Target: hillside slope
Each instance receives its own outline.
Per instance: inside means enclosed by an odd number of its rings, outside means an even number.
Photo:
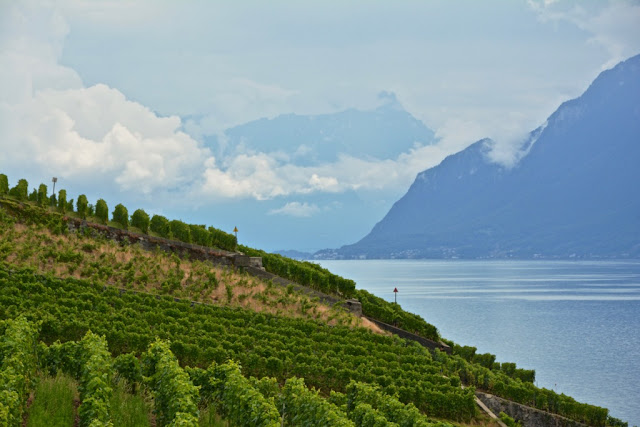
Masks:
[[[123,401],[145,401],[150,414],[142,425],[169,425],[181,411],[169,409],[160,396],[186,395],[176,400],[185,411],[182,425],[195,426],[200,414],[214,412],[234,425],[273,425],[274,416],[286,425],[371,425],[407,425],[443,427],[462,422],[477,425],[495,425],[478,412],[474,401],[476,388],[530,406],[593,426],[617,425],[606,409],[577,402],[569,397],[534,386],[535,372],[515,368],[514,364],[496,362],[493,354],[475,355],[475,348],[452,344],[453,354],[429,350],[417,343],[365,329],[366,324],[335,306],[326,308],[287,287],[279,289],[245,275],[241,269],[225,268],[120,242],[108,241],[90,228],[70,233],[68,219],[51,208],[1,197],[0,202],[0,374],[0,415],[20,423],[29,403],[42,401],[42,396],[29,397],[37,378],[49,383],[48,375],[64,374],[79,383],[78,414],[83,423],[99,419],[102,425],[112,425],[111,404],[122,412],[122,403],[113,403],[111,392],[114,386],[124,393]],[[410,316],[391,304],[382,305],[363,292],[363,304],[410,326],[430,327],[422,318]],[[232,407],[247,393],[264,402],[269,422],[257,424]],[[236,398],[225,397],[229,386],[237,391]],[[283,260],[285,266],[297,265],[301,272],[315,271]],[[244,380],[240,373],[261,378]],[[16,364],[21,358],[30,362]]]

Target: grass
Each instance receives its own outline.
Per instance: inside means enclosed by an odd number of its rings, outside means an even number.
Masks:
[[[129,391],[124,382],[119,382],[114,388],[112,398],[110,403],[111,409],[111,418],[114,426],[128,427],[151,426],[150,422],[151,404],[147,401],[142,393],[132,394]]]
[[[71,377],[63,375],[59,375],[55,377],[45,377],[41,378],[37,385],[33,402],[28,411],[27,427],[39,427],[43,426],[54,427],[68,427],[74,425],[75,415],[74,401],[78,398],[77,386],[75,381]]]
[[[199,418],[198,422],[200,427],[228,427],[229,425],[226,421],[222,420],[213,407],[210,406],[200,410]]]

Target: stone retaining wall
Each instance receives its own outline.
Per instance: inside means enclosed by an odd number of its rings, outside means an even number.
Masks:
[[[420,336],[394,326],[366,316],[363,316],[370,321],[374,323],[382,329],[409,340],[415,341],[428,348],[432,350],[438,349],[447,353],[451,355],[451,348],[446,344],[442,342],[437,342]]]

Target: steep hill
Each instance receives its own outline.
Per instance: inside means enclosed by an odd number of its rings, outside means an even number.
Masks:
[[[506,167],[492,161],[489,154],[494,143],[482,139],[461,152],[447,158],[439,165],[420,173],[408,191],[366,237],[354,244],[345,246],[336,251],[320,252],[319,257],[428,258],[455,257],[640,257],[640,198],[634,196],[634,187],[640,179],[640,57],[636,56],[599,75],[584,94],[578,98],[564,103],[552,114],[544,125],[532,132],[523,147],[522,158],[514,167]]]
[[[513,363],[498,363],[492,354],[476,354],[475,348],[450,343],[453,353],[430,350],[418,343],[380,332],[335,304],[329,307],[291,286],[281,287],[246,274],[250,269],[199,260],[204,246],[186,252],[173,250],[185,242],[151,248],[142,244],[144,233],[127,231],[122,223],[108,222],[116,227],[84,223],[71,208],[64,214],[50,204],[44,188],[28,202],[19,184],[7,194],[6,176],[0,174],[0,425],[16,426],[58,416],[45,411],[62,411],[65,419],[79,419],[81,425],[183,425],[252,425],[338,425],[342,426],[397,425],[448,427],[457,424],[496,425],[475,407],[476,388],[510,400],[521,411],[527,405],[549,412],[548,418],[564,425],[625,425],[609,417],[606,409],[578,402],[567,396],[534,386],[535,371],[519,369]],[[352,286],[356,284],[314,266],[242,246],[243,251],[262,255],[266,267],[319,289],[335,289],[334,297],[346,292],[361,299],[364,312],[424,335],[438,338],[437,330],[420,318]],[[176,227],[168,232],[190,242],[189,228],[201,242],[208,242],[204,227],[172,222]],[[210,228],[209,239],[220,232]]]

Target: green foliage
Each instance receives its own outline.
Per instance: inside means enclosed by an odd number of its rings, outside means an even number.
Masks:
[[[251,382],[241,374],[240,367],[237,363],[231,361],[221,365],[212,364],[207,370],[209,383],[213,391],[212,396],[223,417],[234,425],[244,425],[272,427],[278,427],[280,423],[280,416],[275,406],[273,398],[267,398],[252,386]]]
[[[317,391],[308,389],[305,385],[304,380],[300,378],[289,378],[285,383],[281,393],[277,400],[277,407],[282,410],[282,415],[287,425],[296,426],[302,425],[325,426],[356,426],[353,422],[347,418],[346,414],[326,400],[320,397]]]
[[[73,212],[74,210],[74,199],[70,199],[67,203],[66,207],[66,211],[69,212]]]
[[[210,245],[214,247],[231,251],[235,251],[237,246],[237,240],[235,235],[222,231],[213,227],[207,227],[210,235]]]
[[[192,243],[191,237],[191,233],[189,225],[179,220],[173,220],[169,223],[170,225],[170,229],[173,237],[183,242],[188,243]]]
[[[76,204],[76,211],[81,218],[84,219],[88,216],[88,200],[86,196],[87,195],[82,194],[80,196],[79,194]]]
[[[520,427],[523,425],[519,422],[517,422],[511,417],[503,412],[499,412],[499,417],[502,422],[509,427]]]
[[[121,427],[140,427],[151,426],[149,416],[151,409],[145,398],[145,393],[139,393],[131,392],[126,384],[121,382],[114,385],[114,389],[110,403],[111,414],[111,418],[114,426]]]
[[[150,230],[165,238],[169,237],[171,230],[170,226],[169,221],[166,217],[159,215],[153,215],[150,222]]]
[[[387,420],[382,413],[366,403],[360,403],[353,408],[348,417],[354,422],[356,426],[363,427],[393,427],[398,426],[398,424]]]
[[[154,397],[155,407],[154,411],[157,416],[157,422],[159,426],[169,425],[174,426],[198,426],[198,410],[197,406],[198,396],[198,387],[192,384],[186,372],[180,367],[176,358],[171,351],[168,342],[156,340],[149,348],[143,359],[143,370],[145,381],[151,390]]]
[[[304,377],[307,384],[321,390],[323,395],[329,395],[331,391],[345,392],[352,379],[359,382],[378,385],[378,391],[396,399],[404,405],[412,403],[423,413],[451,420],[467,420],[474,410],[473,397],[475,387],[509,399],[568,417],[595,426],[605,425],[608,410],[576,402],[572,399],[510,377],[505,374],[465,360],[456,354],[452,356],[436,351],[433,357],[423,346],[394,337],[376,335],[360,328],[332,327],[309,320],[286,318],[219,306],[195,305],[165,297],[124,292],[98,284],[70,279],[62,280],[37,276],[26,270],[9,271],[0,265],[0,318],[15,317],[16,313],[27,312],[34,318],[42,320],[41,339],[48,344],[58,339],[79,340],[89,328],[106,336],[114,355],[133,352],[140,355],[157,336],[172,339],[171,350],[183,364],[189,366],[208,366],[212,361],[221,364],[232,358],[242,364],[245,374],[260,377],[273,374],[280,383],[291,376]],[[74,365],[61,356],[73,353],[73,343],[55,344],[40,353],[47,365]],[[273,383],[259,381],[251,384],[266,397],[275,397],[277,402],[283,401]],[[213,396],[213,391],[201,369],[194,369],[193,382],[201,388],[202,396]],[[365,407],[358,410],[363,419],[379,419]],[[334,393],[333,403],[346,408],[346,402]],[[369,401],[365,401],[379,414],[385,415],[383,410]],[[460,390],[461,380],[471,386]],[[281,402],[275,406],[281,410]]]
[[[74,399],[76,392],[76,385],[74,380],[68,376],[62,375],[52,377],[45,376],[39,379],[35,391],[35,399],[28,410],[27,427],[66,427],[73,426],[75,417],[74,404]]]
[[[129,223],[129,217],[127,208],[121,204],[117,204],[112,214],[112,220],[122,226],[125,230],[128,229]]]
[[[65,189],[61,189],[58,194],[57,207],[60,212],[64,213],[66,212],[67,204],[67,194]]]
[[[0,174],[0,195],[5,195],[9,193],[9,188],[8,179],[7,175],[3,174]]]
[[[47,191],[47,186],[44,184],[40,184],[38,189],[37,198],[37,202],[39,206],[44,206],[50,201],[47,195],[48,189]]]
[[[445,363],[445,370],[457,372],[463,382],[488,392],[513,401],[545,411],[558,414],[582,423],[594,426],[605,426],[608,415],[608,409],[577,402],[572,398],[563,394],[558,394],[554,391],[536,387],[530,382],[523,381],[519,378],[511,378],[506,373],[499,370],[491,370],[483,366],[469,362],[458,355],[447,356],[443,353],[436,351],[436,359]]]
[[[102,224],[106,224],[108,220],[108,214],[109,216],[108,207],[106,201],[102,199],[100,199],[96,202],[95,209],[95,216],[100,220]]]
[[[112,426],[110,415],[110,403],[112,392],[112,366],[111,355],[108,350],[107,342],[104,336],[99,336],[89,331],[81,341],[84,362],[81,376],[79,389],[81,401],[78,411],[81,426]]]
[[[114,369],[118,377],[127,381],[131,386],[135,386],[135,384],[142,382],[142,373],[140,361],[135,356],[133,353],[126,353],[120,355],[114,359],[113,363]]]
[[[406,330],[437,342],[440,338],[436,327],[426,322],[421,316],[411,313],[405,311],[397,304],[390,303],[364,290],[358,290],[354,293],[362,305],[362,310],[365,315]]]
[[[203,246],[210,246],[211,242],[211,238],[209,233],[204,225],[196,225],[190,224],[189,226],[190,232],[190,236],[192,243],[197,244]]]
[[[519,379],[524,382],[535,383],[535,370],[529,370],[517,368],[515,363],[501,363],[495,362],[496,356],[489,353],[479,354],[476,353],[476,347],[468,346],[461,346],[449,340],[443,340],[452,348],[452,354],[457,355],[472,363],[477,364],[496,372],[501,372],[510,377]]]
[[[407,427],[411,426],[422,427],[426,427],[434,425],[412,404],[405,405],[395,398],[384,393],[376,386],[352,381],[347,388],[347,412],[350,418],[354,420],[359,425],[358,419],[367,418],[376,424],[382,417],[390,422],[400,426]],[[474,414],[475,406],[475,402],[472,396],[471,404],[467,409],[467,420]],[[443,411],[434,412],[430,413],[437,416],[450,415],[442,413]]]
[[[628,427],[628,423],[621,420],[617,418],[610,416],[608,416],[607,421],[607,426],[616,427]]]
[[[140,229],[144,234],[148,233],[150,224],[150,217],[145,211],[141,209],[137,209],[133,214],[131,218],[131,225]]]
[[[37,203],[38,201],[38,193],[36,189],[34,188],[32,192],[29,194],[28,199],[31,202]]]
[[[26,407],[27,399],[32,388],[37,366],[36,359],[37,350],[36,340],[38,333],[38,326],[28,321],[23,316],[13,320],[7,320],[4,334],[0,340],[0,425],[10,427],[22,425],[22,415]]]
[[[20,179],[15,187],[11,188],[9,191],[9,195],[16,197],[19,201],[24,201],[28,200],[28,181],[25,179]]]
[[[296,282],[302,285],[310,287],[326,293],[347,296],[352,296],[355,291],[355,281],[343,278],[330,272],[318,265],[313,263],[294,260],[277,254],[273,254],[263,251],[254,249],[241,245],[240,250],[249,256],[262,257],[263,267],[269,272]]]
[[[63,343],[56,341],[48,347],[41,348],[40,357],[43,367],[53,376],[60,374],[65,374],[70,376],[75,379],[79,380],[82,374],[83,362],[83,348],[79,342],[73,341],[68,341]],[[50,321],[45,321],[41,332],[42,338],[47,338],[51,325]]]

